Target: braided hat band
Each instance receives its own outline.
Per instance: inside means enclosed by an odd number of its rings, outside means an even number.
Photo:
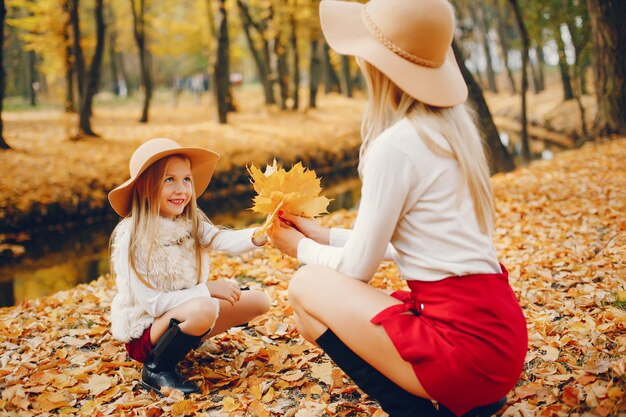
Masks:
[[[361,13],[363,21],[367,29],[387,48],[399,56],[413,63],[430,68],[438,68],[442,66],[446,59],[437,61],[425,59],[417,56],[405,50],[397,45],[386,36],[375,23],[367,11],[365,7],[363,7]]]

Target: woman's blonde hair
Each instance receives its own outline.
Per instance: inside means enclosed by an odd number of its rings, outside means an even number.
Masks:
[[[361,173],[364,157],[372,141],[388,128],[401,119],[406,117],[415,127],[421,138],[432,152],[438,155],[450,157],[458,161],[462,179],[467,184],[475,209],[477,220],[482,232],[491,235],[494,225],[494,212],[492,188],[489,170],[481,138],[474,121],[472,111],[464,104],[446,108],[431,106],[421,102],[404,92],[383,73],[365,60],[356,58],[362,70],[369,92],[368,104],[364,114],[361,132],[363,141],[360,150],[359,174]],[[427,127],[443,136],[451,147],[451,152],[437,144],[423,128]],[[462,199],[462,190],[457,199]]]
[[[130,217],[132,223],[130,231],[129,262],[132,269],[142,283],[150,288],[155,288],[150,284],[148,276],[144,276],[138,272],[137,263],[139,257],[145,257],[146,263],[146,272],[150,271],[150,261],[158,230],[158,222],[160,210],[160,195],[162,190],[167,169],[172,160],[177,158],[192,163],[186,155],[172,155],[155,162],[138,177],[133,188],[131,211],[126,217]],[[203,222],[211,223],[201,209],[197,205],[192,176],[192,197],[180,216],[191,223],[196,258],[197,282],[201,283],[202,271],[201,257],[203,248],[210,246],[210,242],[203,245],[201,241],[200,228]],[[148,248],[147,253],[138,253],[138,248]],[[117,228],[111,235],[110,246],[113,241]],[[114,275],[114,268],[110,270]]]

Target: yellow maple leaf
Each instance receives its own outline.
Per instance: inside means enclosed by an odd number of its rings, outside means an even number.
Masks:
[[[299,162],[288,171],[278,165],[275,159],[273,164],[267,166],[264,172],[254,166],[248,168],[252,183],[257,196],[253,198],[254,204],[251,210],[268,216],[264,225],[255,232],[255,237],[264,234],[273,223],[277,215],[278,211],[282,210],[291,214],[306,217],[314,217],[323,213],[327,213],[327,207],[330,201],[327,197],[320,196],[321,189],[320,180],[312,170],[308,170]]]

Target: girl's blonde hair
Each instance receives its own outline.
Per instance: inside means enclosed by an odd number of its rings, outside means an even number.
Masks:
[[[372,141],[388,128],[401,119],[406,117],[414,126],[427,147],[435,154],[456,159],[460,168],[462,180],[467,184],[475,209],[477,220],[482,232],[491,235],[494,225],[494,215],[493,196],[489,170],[481,138],[475,124],[472,111],[464,104],[446,108],[431,106],[421,102],[404,92],[383,73],[365,60],[357,58],[368,87],[369,97],[361,129],[361,133],[363,141],[360,150],[359,174],[361,174],[364,157]],[[437,144],[425,131],[424,126],[440,133],[450,145],[451,152]],[[458,202],[462,197],[462,189],[458,196]]]
[[[140,256],[146,258],[146,271],[150,271],[150,261],[158,230],[158,222],[160,210],[160,195],[163,187],[166,170],[173,159],[177,158],[192,163],[186,155],[172,155],[155,162],[138,177],[133,188],[131,211],[126,217],[130,217],[132,223],[130,231],[129,262],[132,269],[142,283],[150,288],[155,288],[150,284],[148,276],[144,276],[138,272],[137,263]],[[197,269],[197,282],[201,283],[202,271],[202,248],[210,246],[210,242],[203,246],[200,235],[200,228],[203,222],[211,223],[201,209],[197,205],[192,176],[192,197],[180,216],[191,223],[192,227],[191,231],[194,244]],[[137,253],[139,248],[147,248],[148,252],[144,254]],[[111,236],[110,245],[113,241],[117,228]],[[110,270],[114,275],[114,268]]]

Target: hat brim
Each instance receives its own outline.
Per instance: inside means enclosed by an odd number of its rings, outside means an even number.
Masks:
[[[377,68],[408,94],[420,101],[433,106],[444,107],[451,107],[466,101],[468,94],[467,86],[460,71],[450,45],[445,61],[439,68],[430,68],[416,64],[399,56],[383,45],[367,28],[360,17],[364,4],[334,0],[323,0],[320,4],[320,16],[322,30],[330,47],[338,53],[344,55],[352,55],[362,58]],[[427,39],[417,40],[416,41],[428,41]]]
[[[131,210],[133,188],[137,179],[150,165],[163,158],[173,155],[186,155],[190,160],[195,194],[197,198],[203,194],[210,182],[220,155],[214,152],[201,148],[181,147],[156,153],[145,162],[140,169],[135,177],[131,178],[111,191],[108,195],[109,202],[113,208],[120,216],[125,217]]]

